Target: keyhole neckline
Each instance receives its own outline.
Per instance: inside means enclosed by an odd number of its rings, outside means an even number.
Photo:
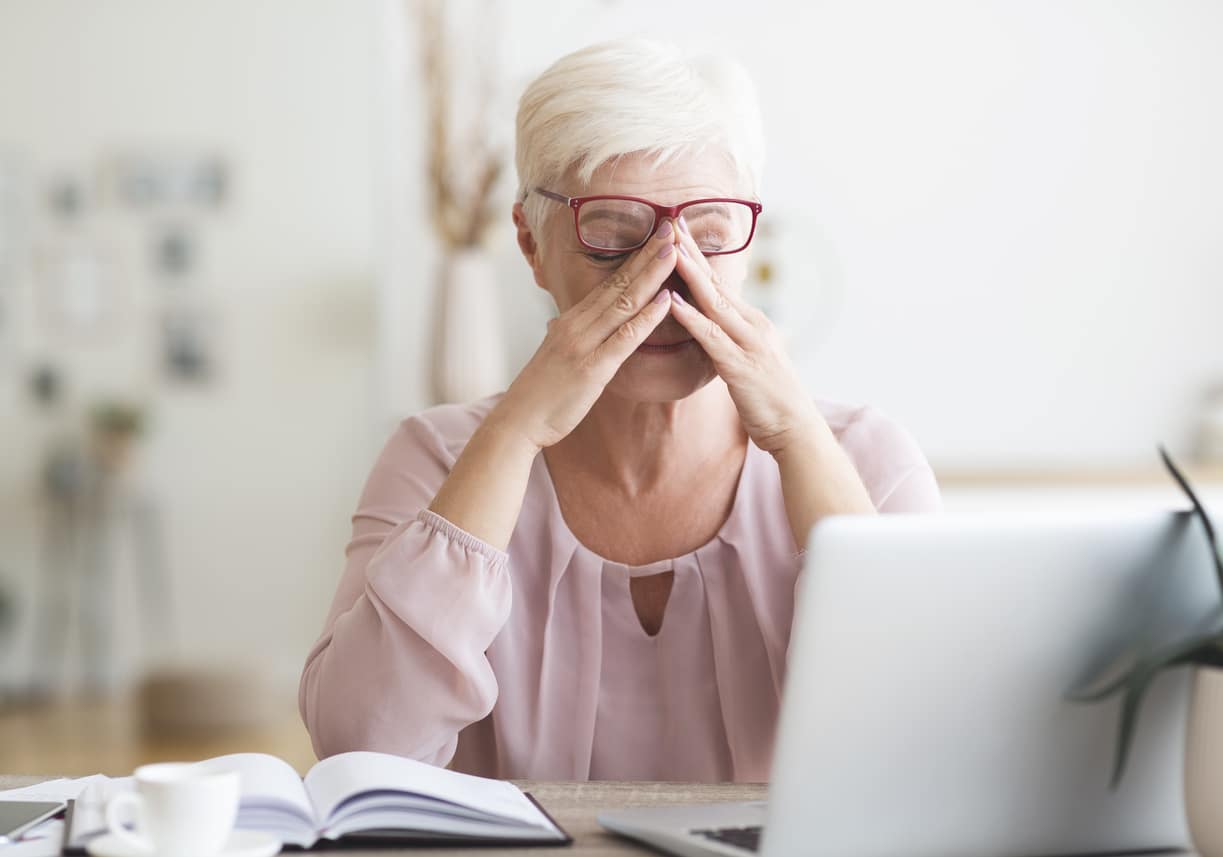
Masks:
[[[564,538],[578,550],[602,564],[605,570],[631,577],[647,576],[668,571],[678,571],[686,564],[681,561],[696,555],[725,538],[741,513],[749,477],[749,469],[755,454],[755,444],[748,438],[730,510],[725,520],[714,535],[703,544],[680,556],[662,559],[640,565],[631,565],[606,558],[581,542],[569,526],[560,505],[558,493],[545,457],[542,451],[536,458],[536,465],[540,468],[550,503]]]

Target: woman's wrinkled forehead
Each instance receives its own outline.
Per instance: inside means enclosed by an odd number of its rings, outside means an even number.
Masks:
[[[579,188],[575,170],[568,174],[567,181],[574,183],[574,195],[616,194],[642,197],[664,205],[672,205],[695,198],[710,196],[743,196],[742,184],[730,159],[716,152],[706,151],[691,155],[682,154],[661,162],[648,154],[634,153],[604,163],[595,170],[589,183]]]

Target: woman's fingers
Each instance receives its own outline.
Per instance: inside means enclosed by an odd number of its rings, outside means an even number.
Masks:
[[[591,330],[598,341],[602,341],[627,320],[635,316],[657,293],[676,265],[675,229],[670,221],[664,221],[656,230],[653,236],[581,302],[580,319],[577,323],[583,330]]]
[[[611,371],[607,373],[608,379],[628,358],[636,349],[667,316],[671,310],[670,291],[663,288],[636,314],[619,325],[595,350],[592,356],[592,364]]]
[[[676,319],[693,337],[713,362],[719,373],[725,378],[725,370],[735,365],[743,356],[743,349],[733,341],[723,328],[715,321],[687,302],[677,292],[671,291],[671,313]]]
[[[748,318],[746,311],[756,309],[739,295],[721,289],[716,271],[700,248],[690,230],[685,218],[681,215],[677,222],[677,230],[683,246],[683,254],[695,260],[700,268],[706,272],[714,283],[732,305]]]
[[[710,265],[685,227],[681,216],[679,234],[678,271],[689,287],[699,310],[718,325],[727,334],[741,344],[749,340],[754,333],[753,325],[747,317],[748,309],[745,303],[721,289],[716,271]]]

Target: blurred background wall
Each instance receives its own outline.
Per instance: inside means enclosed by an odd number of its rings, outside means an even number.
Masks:
[[[423,5],[407,0],[0,0],[0,579],[13,607],[0,662],[0,686],[18,698],[47,676],[37,665],[40,592],[76,605],[42,624],[89,650],[88,610],[100,603],[110,670],[96,679],[104,695],[125,692],[155,670],[219,668],[256,674],[291,723],[296,676],[335,589],[356,496],[375,454],[396,420],[431,403],[435,289],[448,249],[432,230],[428,105],[439,84],[423,72],[423,35],[451,59],[453,74],[442,89],[461,166],[475,127],[485,150],[510,160],[515,102],[525,84],[560,55],[600,39],[641,32],[741,58],[757,82],[769,145],[752,296],[776,318],[816,396],[876,404],[913,430],[945,479],[952,509],[1013,508],[1072,496],[1074,503],[1153,503],[1175,499],[1154,477],[1154,445],[1162,440],[1219,485],[1208,451],[1212,391],[1223,385],[1223,161],[1223,6],[1203,0],[1036,2],[647,3],[642,0],[443,3],[441,32],[424,29]],[[101,525],[114,554],[104,586],[47,587],[47,542],[56,540],[54,485],[75,485],[63,449],[97,449],[98,407],[139,417],[129,458],[108,477],[118,499]],[[551,307],[517,254],[508,220],[514,179],[509,164],[488,194],[501,214],[480,249],[493,271],[504,385],[534,350]],[[58,688],[85,686],[87,656],[68,646]],[[1013,481],[1025,471],[1045,474],[1038,489]]]
[[[46,449],[58,436],[80,430],[82,415],[100,401],[136,402],[148,412],[135,467],[160,513],[172,633],[151,639],[125,521],[114,524],[115,562],[110,590],[86,591],[72,610],[101,609],[114,635],[115,670],[101,681],[120,687],[151,663],[242,664],[291,689],[341,564],[353,503],[382,433],[374,395],[375,316],[374,189],[378,167],[379,7],[371,2],[171,2],[132,0],[94,4],[7,0],[0,7],[0,146],[10,198],[5,244],[12,246],[0,346],[0,397],[4,439],[0,455],[0,570],[20,600],[19,621],[4,649],[2,680],[11,687],[30,681],[46,508],[40,500]],[[220,202],[127,200],[117,174],[132,161],[173,185],[210,161],[221,163],[224,187]],[[54,366],[62,378],[63,402],[54,413],[35,406],[29,376],[40,365]],[[67,321],[42,297],[57,288],[59,267],[66,267]],[[55,200],[66,193],[80,196],[79,214],[59,215]],[[79,637],[79,623],[70,617],[57,633]]]

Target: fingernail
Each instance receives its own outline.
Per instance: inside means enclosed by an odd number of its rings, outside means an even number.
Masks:
[[[677,291],[672,291],[671,294],[673,301],[681,305],[686,305],[686,303]]]
[[[680,254],[687,258],[691,259],[690,255],[683,244],[679,244],[679,250]]]
[[[657,258],[661,259],[666,257],[673,251],[674,245],[671,243],[666,243],[657,254]]]
[[[670,300],[671,291],[667,289],[663,289],[653,298],[653,303],[657,304],[661,304]]]
[[[686,235],[690,235],[689,229],[683,216],[681,215],[678,219],[678,224],[681,231]]]
[[[662,239],[669,237],[672,233],[672,228],[670,220],[662,222],[655,234],[655,238]]]

